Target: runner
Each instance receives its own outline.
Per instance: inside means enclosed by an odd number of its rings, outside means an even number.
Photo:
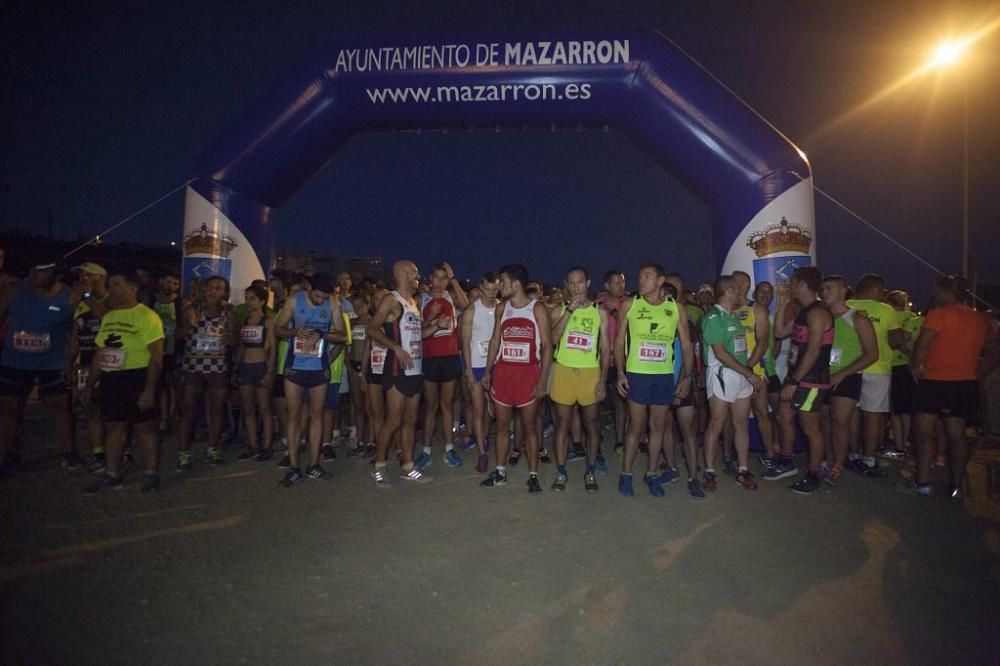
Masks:
[[[823,277],[821,292],[822,301],[834,318],[834,338],[830,358],[830,386],[829,403],[833,448],[833,463],[822,477],[832,485],[838,481],[845,463],[851,436],[851,424],[855,406],[860,398],[862,379],[860,372],[878,358],[877,341],[873,326],[866,316],[847,306],[845,299],[849,289],[846,279],[838,275],[828,275]]]
[[[701,342],[700,324],[705,314],[694,304],[684,304],[687,317],[689,338],[692,342],[692,355],[694,359],[694,369],[690,375],[692,389],[682,398],[676,394],[671,405],[671,411],[680,431],[683,441],[685,460],[688,471],[687,488],[689,496],[693,499],[703,499],[705,494],[698,477],[698,454],[699,446],[695,424],[696,415],[695,400],[696,377],[699,369],[704,372],[702,359],[700,358]],[[673,483],[681,479],[672,453],[675,447],[674,429],[664,431],[664,450],[672,455],[667,456],[667,466],[660,478],[661,484]],[[669,273],[666,277],[667,294],[671,296],[685,293],[683,278],[679,273]],[[674,373],[675,386],[679,385],[683,377],[683,365],[675,362]],[[674,339],[674,358],[683,358],[683,348],[679,336]]]
[[[495,328],[490,342],[486,368],[481,383],[484,389],[490,391],[495,404],[497,429],[496,454],[496,469],[480,484],[486,488],[507,484],[506,465],[508,444],[506,437],[515,408],[518,412],[522,434],[527,450],[529,471],[528,488],[530,493],[542,492],[537,473],[539,458],[539,435],[536,422],[538,403],[545,394],[546,382],[551,363],[551,329],[546,306],[537,300],[529,297],[525,290],[528,280],[527,270],[520,264],[509,264],[500,269],[500,292],[505,301],[497,306],[495,313]]]
[[[481,384],[486,368],[490,342],[495,326],[496,313],[498,302],[497,296],[500,286],[499,278],[494,272],[486,272],[478,285],[479,296],[464,311],[461,324],[466,365],[465,376],[471,396],[472,414],[471,424],[479,452],[476,470],[480,473],[485,473],[488,467],[488,413],[487,402],[491,399]]]
[[[866,274],[859,281],[855,290],[855,297],[847,302],[848,306],[864,313],[874,326],[879,349],[879,359],[863,371],[859,407],[862,413],[864,455],[848,454],[847,468],[863,476],[882,477],[887,475],[878,464],[875,456],[882,443],[885,417],[890,412],[891,368],[893,350],[905,342],[900,317],[894,308],[881,300],[885,292],[885,280],[877,274]]]
[[[824,441],[820,420],[821,410],[830,388],[830,356],[834,338],[834,318],[818,299],[818,292],[822,284],[822,275],[818,268],[809,266],[796,269],[789,282],[789,294],[801,308],[791,328],[792,347],[789,356],[789,369],[781,392],[778,416],[782,446],[781,457],[763,474],[766,480],[777,480],[796,475],[798,471],[794,462],[795,418],[797,411],[800,426],[809,441],[808,474],[790,487],[792,491],[801,494],[810,494],[819,487],[820,463],[824,455]],[[788,337],[787,329],[777,333],[777,337]]]
[[[368,443],[374,444],[375,438],[371,431],[371,420],[367,404],[366,386],[363,368],[365,356],[367,352],[367,326],[371,319],[371,304],[369,295],[366,290],[360,288],[355,291],[350,300],[355,317],[351,323],[351,343],[348,349],[348,379],[350,386],[351,405],[356,439],[355,447],[349,451],[347,455],[357,455],[365,451]]]
[[[773,287],[765,282],[755,288],[754,297],[763,296],[767,303],[746,300],[751,284],[751,277],[744,271],[734,271],[732,275],[738,282],[738,287],[741,303],[734,313],[740,320],[746,332],[746,339],[748,354],[748,365],[758,377],[764,381],[764,390],[755,390],[751,398],[751,406],[764,451],[771,456],[774,437],[766,387],[767,378],[764,360],[769,351],[770,331],[770,319],[768,308],[773,292]]]
[[[204,395],[206,420],[208,427],[208,442],[205,459],[212,466],[223,464],[224,460],[219,445],[224,415],[223,411],[230,380],[230,350],[237,342],[236,320],[226,298],[229,288],[228,281],[220,276],[210,276],[204,283],[201,298],[191,303],[183,311],[174,335],[185,344],[181,365],[182,377],[182,406],[177,471],[182,472],[190,471],[193,467],[191,451],[192,438],[199,402]]]
[[[325,462],[331,462],[336,459],[334,442],[341,437],[341,430],[337,428],[339,411],[342,398],[346,393],[342,390],[345,386],[348,347],[343,342],[330,345],[329,383],[324,404],[321,443],[321,459]],[[351,340],[352,332],[350,315],[342,310],[342,318],[346,333],[346,340]],[[353,306],[345,299],[335,298],[334,302],[338,305],[346,305],[350,307],[353,314]]]
[[[714,492],[718,489],[714,466],[719,440],[728,420],[732,423],[737,461],[737,483],[747,490],[757,490],[757,484],[748,467],[749,443],[748,418],[754,392],[764,392],[765,382],[750,364],[748,338],[754,335],[754,327],[747,327],[746,320],[741,321],[737,313],[745,301],[746,290],[743,280],[735,275],[720,277],[715,283],[716,304],[703,318],[701,327],[705,353],[707,394],[711,416],[705,436],[705,469],[703,485],[705,491]]]
[[[319,464],[323,422],[323,413],[330,376],[329,365],[330,345],[345,343],[347,339],[342,311],[331,297],[336,287],[332,275],[320,272],[311,276],[308,289],[299,291],[287,299],[274,324],[275,337],[289,339],[287,355],[284,367],[284,389],[288,412],[288,469],[280,484],[284,487],[293,487],[307,477],[316,480],[329,480],[333,476]],[[299,465],[299,445],[302,414],[306,393],[308,393],[308,465],[303,473]]]
[[[368,329],[368,337],[372,344],[386,349],[383,363],[382,386],[385,393],[385,419],[379,432],[372,476],[378,488],[389,487],[386,472],[388,451],[398,431],[402,464],[400,479],[425,483],[430,480],[413,463],[413,446],[420,399],[424,381],[422,373],[422,317],[415,296],[419,283],[419,271],[413,261],[399,260],[393,266],[395,289],[382,297]]]
[[[74,268],[81,293],[81,300],[74,311],[74,327],[70,342],[70,357],[74,359],[76,364],[73,387],[78,401],[82,403],[82,397],[93,362],[93,358],[96,351],[96,336],[100,329],[101,319],[108,310],[106,301],[107,295],[107,272],[102,266],[88,262]],[[100,411],[95,401],[91,400],[89,404],[83,406],[92,453],[88,468],[91,473],[104,472],[105,464],[103,424]]]
[[[908,293],[896,290],[886,295],[886,303],[892,306],[899,314],[904,340],[893,352],[892,365],[890,405],[894,446],[888,446],[878,452],[880,457],[890,460],[904,460],[910,448],[910,433],[913,399],[916,383],[909,369],[913,346],[917,339],[925,318],[911,311]]]
[[[963,499],[963,483],[969,458],[969,449],[965,434],[966,425],[978,409],[978,379],[990,373],[1000,361],[996,334],[987,319],[969,306],[972,300],[967,279],[959,277],[946,277],[938,280],[932,298],[934,306],[928,313],[914,348],[910,366],[917,383],[914,399],[914,429],[916,437],[918,466],[916,478],[897,486],[897,490],[918,495],[932,495],[931,468],[936,427],[939,418],[943,419],[949,450],[950,476],[949,497],[957,502]]]
[[[556,417],[555,449],[557,473],[551,488],[556,491],[564,491],[568,481],[568,472],[566,467],[569,433],[575,405],[579,405],[587,437],[587,467],[583,478],[586,492],[597,492],[599,488],[596,479],[596,459],[601,437],[599,410],[606,391],[606,378],[610,354],[607,313],[588,298],[590,279],[585,269],[578,266],[567,271],[565,284],[568,301],[559,307],[560,316],[553,321],[552,340],[558,340],[552,372],[550,398],[555,405]]]
[[[271,408],[271,399],[275,377],[276,343],[274,332],[274,317],[264,310],[268,294],[266,288],[255,284],[245,291],[244,302],[248,308],[246,319],[240,325],[239,346],[236,358],[237,376],[248,448],[237,460],[244,461],[266,462],[273,457],[272,445],[274,425]]]
[[[605,294],[596,299],[608,316],[610,345],[614,345],[617,338],[618,314],[625,297],[626,280],[625,273],[616,269],[606,271],[604,278]],[[615,424],[615,452],[623,457],[628,409],[627,400],[617,391],[618,371],[613,348],[609,363],[607,384],[610,390],[606,390],[607,399],[613,408]],[[599,448],[597,460],[597,473],[602,476],[607,475],[607,465]]]
[[[637,296],[627,298],[620,308],[615,351],[617,367],[626,371],[619,375],[617,389],[620,394],[628,399],[629,423],[626,435],[623,468],[619,481],[619,494],[633,497],[632,474],[640,438],[648,431],[649,435],[647,469],[644,480],[654,498],[665,496],[657,472],[665,429],[673,429],[673,422],[669,407],[676,397],[683,399],[691,389],[693,359],[687,326],[679,326],[681,311],[677,302],[664,296],[665,270],[660,264],[648,263],[641,266],[638,277],[639,290]],[[676,361],[673,352],[674,337],[681,337],[683,378],[675,388],[673,375]]]
[[[139,280],[134,274],[118,271],[112,273],[109,282],[108,305],[112,308],[103,316],[96,340],[97,349],[84,393],[84,402],[89,403],[95,387],[100,380],[99,404],[105,428],[106,472],[83,489],[86,494],[98,494],[123,485],[122,467],[127,428],[131,424],[142,452],[145,471],[141,487],[141,493],[155,492],[159,487],[158,460],[159,436],[157,426],[156,391],[160,377],[164,337],[162,322],[154,311],[138,301]]]
[[[56,262],[48,262],[32,267],[27,281],[21,284],[11,283],[0,298],[0,321],[8,317],[0,361],[0,476],[5,469],[20,419],[20,407],[37,384],[39,396],[54,427],[53,440],[63,446],[62,462],[64,469],[75,470],[83,464],[74,445],[74,431],[68,382],[73,373],[73,360],[69,355],[68,343],[73,323],[73,313],[82,293],[78,288],[72,290],[60,280],[61,272]]]
[[[157,287],[151,306],[160,318],[164,329],[164,353],[158,392],[159,410],[159,432],[167,432],[170,421],[175,415],[180,403],[177,395],[179,358],[182,350],[178,353],[175,335],[177,323],[180,317],[181,307],[179,274],[172,270],[159,275]]]
[[[451,468],[462,467],[462,461],[454,449],[454,405],[456,381],[462,376],[459,335],[456,308],[467,308],[469,303],[467,295],[455,278],[453,270],[447,262],[441,262],[432,268],[430,292],[421,297],[421,310],[422,316],[424,396],[425,401],[423,450],[414,462],[417,469],[422,471],[431,463],[433,438],[436,432],[437,414],[440,409],[442,435],[445,442],[444,462]]]

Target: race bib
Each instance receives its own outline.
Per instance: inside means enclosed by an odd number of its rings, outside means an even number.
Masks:
[[[18,331],[14,333],[13,342],[15,350],[24,353],[42,353],[50,351],[51,347],[51,338],[49,333],[31,333],[27,331]]]
[[[488,357],[489,348],[490,340],[479,340],[478,343],[478,349],[479,353],[483,358]]]
[[[85,389],[87,380],[89,377],[89,368],[82,367],[77,369],[76,374],[76,389],[81,391]]]
[[[108,347],[97,350],[99,367],[104,371],[111,371],[123,369],[125,358],[125,350],[122,348],[113,348]]]
[[[747,340],[745,335],[739,335],[734,338],[734,352],[738,354],[742,354],[747,353]]]
[[[386,348],[378,347],[373,346],[371,350],[370,361],[370,367],[373,374],[383,374],[386,355]]]
[[[176,322],[172,320],[163,321],[164,334],[168,337],[175,335],[176,326]]]
[[[264,326],[260,325],[248,325],[242,327],[240,333],[241,339],[244,343],[257,344],[263,343],[264,337]]]
[[[787,361],[787,365],[791,368],[795,367],[797,362],[798,356],[799,347],[795,345],[792,345],[788,352]]]
[[[576,331],[570,331],[567,335],[565,347],[568,349],[572,349],[590,353],[594,348],[594,335]]]
[[[321,358],[325,341],[321,338],[311,343],[305,341],[300,338],[295,337],[293,351],[296,356],[315,358]]]
[[[351,335],[353,341],[361,341],[365,340],[366,336],[366,329],[362,327],[355,327],[357,328],[352,328]]]
[[[200,334],[195,337],[195,343],[194,348],[196,353],[208,355],[221,355],[224,351],[225,347],[220,336],[216,335]]]
[[[502,360],[513,363],[526,364],[530,362],[530,343],[524,342],[508,342],[504,341],[502,345],[501,350],[501,356]]]
[[[842,349],[834,347],[835,348],[831,348],[830,359],[830,364],[839,366],[841,364],[842,354]]]
[[[641,342],[639,349],[639,360],[642,362],[665,362],[667,358],[667,345],[663,343],[645,342]]]
[[[422,341],[418,340],[414,340],[410,342],[409,354],[413,360],[418,360],[422,358]]]

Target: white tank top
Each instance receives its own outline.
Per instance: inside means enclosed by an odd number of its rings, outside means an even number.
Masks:
[[[412,367],[403,371],[406,376],[417,376],[422,375],[422,315],[418,307],[400,295],[397,291],[393,290],[392,294],[402,307],[402,313],[398,320],[393,323],[398,331],[398,341],[401,348],[409,353],[413,362]]]
[[[495,325],[495,307],[484,306],[478,298],[474,303],[474,307],[470,347],[471,358],[469,367],[476,368],[485,368],[488,358],[488,349]]]

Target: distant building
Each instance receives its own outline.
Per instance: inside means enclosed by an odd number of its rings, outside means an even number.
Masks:
[[[277,250],[275,254],[275,268],[307,274],[318,272],[327,272],[336,274],[342,271],[347,271],[355,281],[366,278],[381,279],[386,279],[386,271],[383,257],[340,256],[313,251],[293,251]]]

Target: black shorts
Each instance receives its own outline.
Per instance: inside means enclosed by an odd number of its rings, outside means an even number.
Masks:
[[[826,402],[829,390],[825,389],[812,387],[797,386],[791,400],[791,404],[796,411],[810,413],[818,413]]]
[[[230,373],[226,372],[209,373],[201,372],[193,372],[184,370],[182,373],[181,383],[186,386],[196,386],[201,387],[207,390],[228,390],[230,386]]]
[[[178,366],[179,368],[179,364],[175,362],[175,356],[172,354],[167,355],[163,356],[161,368],[161,372],[166,374],[173,373]]]
[[[445,383],[458,380],[462,374],[461,356],[456,355],[450,356],[425,357],[422,361],[422,370],[424,378],[428,381],[439,383]]]
[[[379,375],[374,374],[369,370],[366,374],[366,380],[369,385],[382,386],[382,380],[383,374],[377,374]]]
[[[310,389],[325,384],[329,383],[329,370],[297,370],[285,368],[284,380],[306,389]]]
[[[158,418],[155,404],[149,409],[141,410],[138,405],[138,399],[145,387],[147,368],[103,372],[101,378],[101,388],[98,398],[101,416],[104,422],[141,424],[150,422]]]
[[[394,376],[384,372],[381,378],[383,388],[387,393],[390,389],[394,388],[407,397],[415,396],[423,391],[424,378],[422,375],[410,376],[403,375],[399,376]]]
[[[676,396],[676,387],[675,390],[675,396],[674,400],[671,404],[671,409],[674,411],[684,407],[691,407],[695,405],[694,397],[696,390],[695,386],[696,386],[694,379],[692,379],[689,384],[689,390],[685,398],[679,400]]]
[[[907,365],[892,367],[890,402],[891,414],[909,414],[913,413],[914,396],[916,383]]]
[[[28,397],[37,380],[39,397],[66,395],[70,392],[65,381],[62,370],[27,370],[4,366],[0,366],[0,395],[9,396]]]
[[[916,385],[914,393],[913,412],[938,415],[954,418],[960,418],[967,422],[973,420],[979,407],[978,382],[974,380],[960,381],[939,381],[922,379]]]
[[[260,387],[267,374],[267,362],[255,362],[253,363],[240,363],[237,368],[237,385],[241,387],[247,386]]]
[[[830,390],[829,398],[837,397],[850,399],[856,402],[860,400],[862,381],[862,373],[856,373],[844,379],[836,388]]]
[[[606,383],[614,387],[615,392],[617,392],[617,388],[618,374],[617,366],[609,366],[607,370],[606,379]]]
[[[775,394],[780,393],[782,387],[782,383],[779,377],[775,375],[769,375],[767,378],[767,392],[770,394]]]
[[[272,399],[285,399],[284,378],[282,374],[277,374],[272,387]]]
[[[353,361],[353,360],[349,362],[349,367],[351,371],[356,374],[360,374],[362,370],[363,365],[361,361]]]

